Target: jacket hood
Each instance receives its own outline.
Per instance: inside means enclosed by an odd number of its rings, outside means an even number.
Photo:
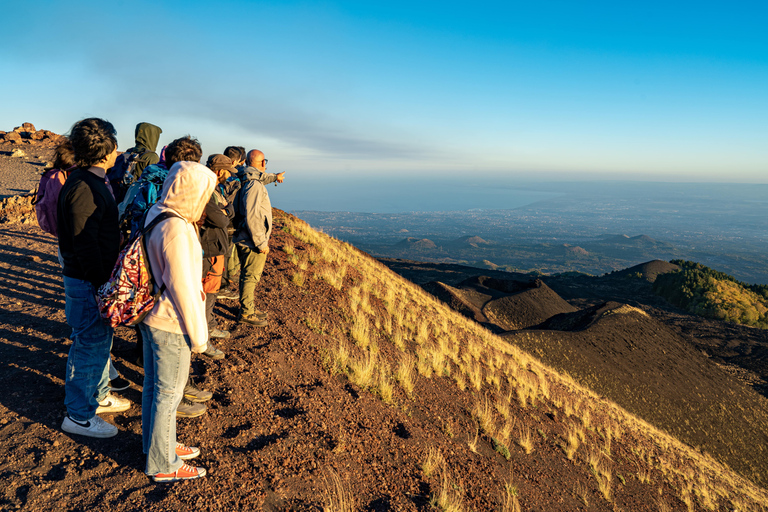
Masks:
[[[249,166],[245,166],[247,167],[242,168],[238,174],[238,176],[242,181],[259,180],[262,174],[262,171],[256,168]]]
[[[152,152],[156,152],[157,147],[162,129],[157,126],[150,123],[143,122],[136,125],[135,136],[135,142],[137,147],[142,147]]]
[[[150,210],[147,216],[147,223],[163,211],[171,210],[189,222],[194,223],[199,220],[216,186],[217,178],[213,172],[202,164],[195,162],[182,161],[174,164],[169,171],[168,175],[163,184],[161,195],[158,201]]]

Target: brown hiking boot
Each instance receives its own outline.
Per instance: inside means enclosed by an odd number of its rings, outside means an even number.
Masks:
[[[238,322],[245,323],[259,327],[266,327],[268,324],[266,318],[260,318],[255,315],[244,315],[242,313],[238,319]]]

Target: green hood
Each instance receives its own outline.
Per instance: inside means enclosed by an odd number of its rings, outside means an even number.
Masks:
[[[149,123],[143,122],[136,125],[135,138],[136,147],[140,149],[140,147],[152,152],[156,152],[157,147],[162,129],[159,127]]]

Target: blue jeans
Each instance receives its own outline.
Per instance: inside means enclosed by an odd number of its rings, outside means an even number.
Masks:
[[[144,375],[142,398],[142,432],[143,450],[147,457],[145,473],[149,475],[172,473],[182,466],[183,462],[176,454],[176,410],[182,399],[189,374],[191,351],[191,343],[187,335],[171,333],[140,323],[138,327],[143,337]]]
[[[96,299],[94,287],[91,282],[64,276],[65,300],[65,312],[68,325],[73,329],[71,337],[73,342],[68,355],[65,380],[65,404],[69,417],[77,421],[88,421],[94,416],[100,400],[105,398],[108,392],[108,365],[114,330],[100,315]]]

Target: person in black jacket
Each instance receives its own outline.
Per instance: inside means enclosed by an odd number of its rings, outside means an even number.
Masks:
[[[107,185],[106,170],[113,166],[117,155],[116,133],[112,124],[102,119],[89,118],[74,124],[69,137],[74,152],[76,168],[70,175],[61,190],[57,207],[57,229],[63,268],[66,319],[72,330],[72,344],[68,356],[65,380],[65,402],[67,413],[61,429],[70,433],[96,437],[111,437],[117,434],[117,428],[101,419],[95,414],[119,412],[130,408],[130,402],[108,393],[108,363],[114,329],[101,317],[96,299],[96,290],[108,280],[118,257],[120,241],[117,205]]]
[[[209,156],[206,165],[217,175],[218,183],[216,188],[205,208],[201,229],[201,243],[203,250],[203,268],[204,288],[206,292],[206,313],[210,338],[228,338],[231,334],[227,331],[219,328],[213,315],[213,311],[221,283],[222,274],[224,269],[224,261],[230,246],[230,237],[229,233],[234,215],[234,210],[223,190],[222,186],[230,176],[236,172],[229,157],[219,154]],[[224,353],[209,342],[209,347],[203,354],[217,359],[224,357]]]

